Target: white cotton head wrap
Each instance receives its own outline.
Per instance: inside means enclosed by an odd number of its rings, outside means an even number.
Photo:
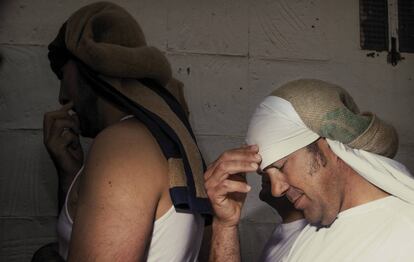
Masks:
[[[305,125],[289,101],[279,97],[273,96],[269,96],[258,106],[250,121],[246,139],[247,144],[256,144],[259,148],[259,153],[262,157],[262,162],[260,168],[262,169],[299,149],[304,147],[315,141],[319,136]],[[333,152],[365,179],[376,186],[389,193],[414,205],[414,180],[405,166],[389,158],[359,149],[353,149],[337,141],[326,139]]]
[[[267,96],[264,100],[257,108],[250,122],[246,139],[247,144],[254,144],[258,145],[262,159],[260,166],[262,170],[274,162],[313,142],[320,136],[308,128],[307,128],[291,104],[284,99],[274,96]]]

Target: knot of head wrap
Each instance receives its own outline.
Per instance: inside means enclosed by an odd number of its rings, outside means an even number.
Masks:
[[[308,128],[322,137],[328,138],[332,140],[338,141],[352,148],[359,149],[391,158],[395,157],[398,147],[398,136],[396,130],[390,125],[386,123],[372,113],[360,113],[358,108],[353,99],[344,89],[336,85],[319,80],[307,79],[302,79],[287,83],[274,91],[271,95],[279,97],[289,101],[297,113]]]

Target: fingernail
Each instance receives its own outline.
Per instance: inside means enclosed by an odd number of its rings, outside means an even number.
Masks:
[[[251,186],[249,185],[246,186],[246,187],[249,192],[251,190]]]
[[[258,164],[254,163],[249,164],[252,165],[250,166],[256,169],[258,168]]]
[[[76,114],[76,112],[71,109],[71,110],[68,111],[69,116],[77,115]]]
[[[260,161],[261,159],[261,157],[258,153],[257,155],[256,153],[255,158]]]

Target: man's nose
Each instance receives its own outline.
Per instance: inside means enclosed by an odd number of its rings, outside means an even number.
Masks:
[[[279,197],[285,195],[288,190],[289,190],[290,186],[290,185],[286,180],[285,176],[280,172],[276,170],[275,172],[269,172],[268,175],[270,179],[271,183],[271,191],[273,196],[275,197]]]

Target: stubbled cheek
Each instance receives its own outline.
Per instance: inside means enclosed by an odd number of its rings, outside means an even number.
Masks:
[[[312,176],[319,171],[319,170],[321,166],[317,158],[312,155],[310,155],[308,160],[307,163],[307,171],[308,175]]]

